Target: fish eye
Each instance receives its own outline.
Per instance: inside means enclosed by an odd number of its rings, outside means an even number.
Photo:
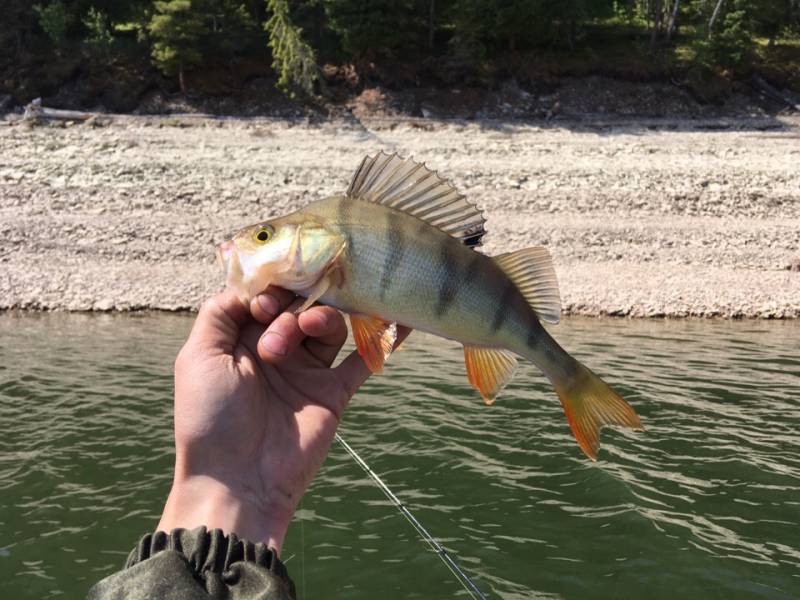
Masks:
[[[263,243],[267,242],[271,236],[271,231],[265,227],[261,227],[255,234],[255,238],[258,242]]]

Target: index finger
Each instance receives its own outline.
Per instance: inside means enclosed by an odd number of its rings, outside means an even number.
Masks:
[[[303,344],[312,356],[323,363],[325,367],[330,367],[347,339],[347,326],[341,313],[332,307],[324,306],[315,306],[299,315],[298,320],[301,330],[308,336]]]

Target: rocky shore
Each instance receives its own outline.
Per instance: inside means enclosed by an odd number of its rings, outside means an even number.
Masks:
[[[553,255],[566,313],[650,317],[707,316],[781,318],[800,318],[800,118],[621,121],[589,119],[519,124],[496,122],[439,122],[427,120],[322,121],[130,117],[86,124],[62,123],[33,127],[11,118],[0,121],[0,309],[89,310],[191,310],[223,284],[212,246],[239,227],[299,208],[309,201],[343,191],[363,155],[381,150],[410,154],[438,170],[487,211],[488,223],[484,251],[493,254],[534,244],[546,245]]]

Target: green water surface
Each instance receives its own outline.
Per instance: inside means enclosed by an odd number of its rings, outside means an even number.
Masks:
[[[345,416],[341,432],[492,598],[540,598],[724,598],[800,599],[800,322],[650,321],[568,319],[550,330],[568,348],[626,396],[642,416],[647,433],[605,430],[600,462],[587,461],[574,443],[555,394],[535,368],[524,364],[497,403],[488,409],[466,383],[460,347],[416,332],[383,374],[362,388]],[[171,430],[172,361],[193,319],[187,315],[37,315],[0,313],[0,598],[81,598],[92,583],[119,568],[139,536],[155,527],[170,484],[173,456]],[[458,583],[346,453],[336,445],[304,500],[282,554],[303,598],[466,598]]]

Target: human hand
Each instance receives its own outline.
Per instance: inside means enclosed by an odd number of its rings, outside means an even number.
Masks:
[[[175,430],[176,460],[174,481],[158,529],[169,532],[173,527],[193,528],[202,525],[236,534],[253,542],[262,541],[279,551],[298,502],[325,459],[337,427],[350,398],[371,373],[355,350],[334,369],[332,364],[348,335],[342,314],[330,307],[315,306],[297,316],[292,312],[302,302],[285,289],[271,288],[251,301],[249,309],[229,290],[209,299],[200,310],[192,330],[175,363]],[[398,344],[411,330],[398,327]]]

